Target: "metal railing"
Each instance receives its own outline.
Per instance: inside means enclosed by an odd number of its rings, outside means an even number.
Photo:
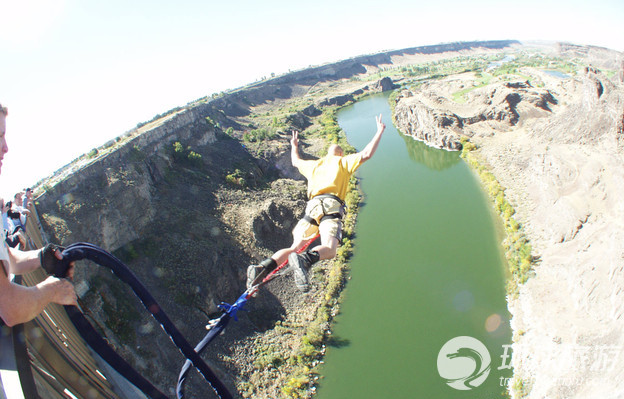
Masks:
[[[3,361],[6,356],[17,357],[16,365],[18,370],[20,361],[17,355],[20,345],[25,346],[32,376],[28,372],[20,373],[21,392],[17,392],[15,385],[4,384],[0,385],[7,399],[22,398],[30,392],[35,392],[42,399],[73,398],[96,399],[100,398],[121,399],[146,398],[142,393],[122,377],[88,347],[75,328],[62,306],[50,303],[38,317],[23,325],[23,333],[15,333],[21,329],[13,329],[15,348],[13,354],[2,352]],[[28,237],[28,249],[35,249],[43,247],[47,241],[44,236],[36,210],[33,206],[27,220],[26,230]],[[21,284],[31,287],[44,280],[47,276],[42,268],[22,276]]]

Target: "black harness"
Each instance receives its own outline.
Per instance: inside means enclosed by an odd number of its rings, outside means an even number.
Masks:
[[[337,219],[342,219],[346,212],[346,206],[344,202],[338,197],[334,195],[330,194],[321,194],[314,197],[309,201],[319,198],[321,207],[323,212],[323,216],[318,221],[307,213],[301,218],[309,223],[318,227],[320,223],[326,220]],[[332,199],[337,201],[341,204],[339,212],[328,212],[325,207],[323,199]]]

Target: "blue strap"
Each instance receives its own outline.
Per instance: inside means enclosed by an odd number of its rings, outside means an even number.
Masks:
[[[199,355],[207,346],[210,343],[225,329],[231,318],[233,318],[238,322],[237,313],[240,310],[246,311],[245,306],[248,299],[248,293],[246,292],[239,297],[235,303],[231,305],[224,302],[222,302],[219,306],[224,312],[219,318],[214,320],[209,332],[206,335],[194,349]],[[189,371],[191,367],[191,363],[187,358],[180,372],[176,389],[176,394],[178,399],[182,399],[184,396],[184,386]]]

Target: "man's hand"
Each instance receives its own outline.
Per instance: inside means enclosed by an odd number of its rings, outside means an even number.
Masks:
[[[385,129],[385,125],[382,121],[382,115],[380,114],[377,118],[376,116],[377,131],[379,132],[383,132]]]
[[[73,285],[69,280],[57,278],[53,276],[50,276],[37,286],[42,289],[50,291],[50,297],[52,302],[62,305],[77,305],[77,297]]]
[[[299,141],[298,138],[298,132],[294,130],[292,132],[291,144],[294,149],[298,148]]]

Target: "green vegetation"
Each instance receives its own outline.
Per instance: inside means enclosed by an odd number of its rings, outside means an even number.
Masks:
[[[522,398],[527,397],[530,391],[530,383],[526,382],[522,379],[517,377],[515,377],[512,384],[512,390],[516,393],[516,397]]]
[[[471,87],[465,88],[454,93],[453,94],[453,100],[458,103],[465,103],[466,101],[465,94],[474,90],[489,85],[493,75],[479,73],[477,81]]]
[[[105,318],[105,324],[114,334],[120,342],[131,345],[136,341],[136,334],[134,324],[130,321],[141,320],[141,315],[133,305],[135,301],[119,300],[121,298],[130,298],[134,296],[128,293],[126,288],[123,283],[117,280],[113,281],[108,277],[100,279],[95,279],[91,280],[92,286],[90,292],[97,293],[102,302],[102,308]]]
[[[114,255],[124,263],[128,263],[138,258],[139,254],[132,243],[129,243],[114,251]]]
[[[477,173],[487,194],[492,201],[494,208],[500,216],[503,222],[506,237],[503,242],[510,275],[507,285],[507,294],[515,298],[518,293],[518,287],[526,282],[529,277],[537,259],[532,254],[532,248],[528,240],[522,230],[522,226],[514,217],[515,213],[514,209],[505,196],[505,190],[500,184],[495,177],[477,158],[473,152],[476,148],[475,145],[464,138],[462,139],[463,149],[461,155],[466,161]]]
[[[190,146],[185,147],[178,141],[173,144],[172,152],[173,158],[175,162],[185,166],[199,168],[203,166],[202,156],[194,151],[192,150]]]
[[[576,73],[578,65],[573,62],[556,58],[546,57],[539,55],[531,55],[517,54],[513,60],[507,60],[499,65],[492,64],[478,63],[471,64],[476,68],[470,70],[474,71],[476,80],[471,87],[468,87],[453,93],[453,101],[464,104],[466,100],[465,95],[471,91],[489,85],[493,79],[503,80],[520,79],[524,81],[528,81],[535,86],[539,87],[543,86],[543,82],[536,76],[531,76],[527,71],[522,69],[526,67],[541,69],[555,70],[572,75]],[[491,62],[494,61],[501,61],[503,56],[500,56],[495,59],[484,59],[483,61]]]
[[[243,188],[247,187],[247,184],[244,177],[245,176],[243,172],[239,169],[236,169],[234,172],[227,174],[225,178],[226,182],[232,185],[237,186]]]
[[[282,114],[278,115],[276,110],[276,113],[252,114],[248,117],[255,119],[254,123],[250,123],[246,126],[251,129],[244,132],[242,138],[245,143],[261,143],[266,142],[275,138],[279,135],[279,133],[287,129],[287,124],[285,121],[288,117]],[[233,130],[228,129],[230,135],[232,135]]]
[[[248,131],[243,134],[243,141],[250,142],[258,142],[268,140],[274,138],[276,135],[276,133],[265,128],[258,128],[260,129],[255,129]]]
[[[339,144],[343,149],[345,154],[349,154],[355,152],[355,148],[349,144],[344,133],[338,124],[337,119],[337,113],[339,107],[332,106],[325,109],[323,111],[319,118],[319,123],[321,127],[320,135],[323,136],[327,143],[327,148],[331,144]]]
[[[144,152],[136,145],[135,145],[130,148],[130,150],[128,158],[131,162],[141,162],[145,160],[146,156]]]

